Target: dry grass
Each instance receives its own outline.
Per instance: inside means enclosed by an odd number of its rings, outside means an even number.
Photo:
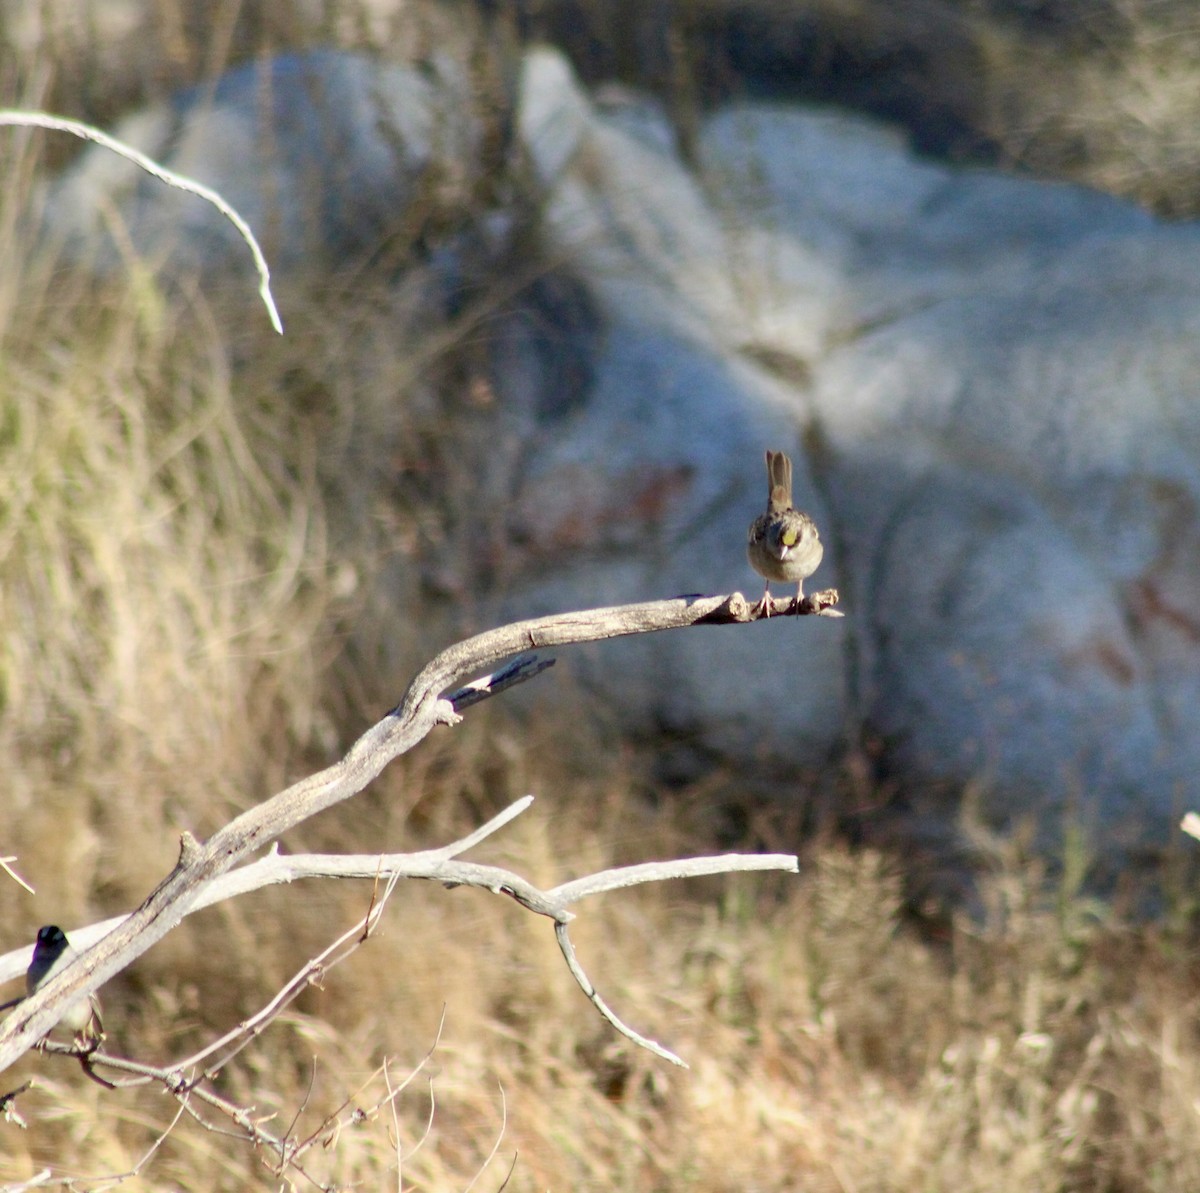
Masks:
[[[349,1094],[363,1105],[382,1094],[381,1061],[401,1080],[443,1032],[431,1065],[396,1104],[312,1156],[320,1181],[394,1187],[399,1153],[407,1189],[465,1189],[499,1138],[500,1150],[476,1188],[498,1188],[516,1155],[509,1189],[746,1190],[1173,1190],[1200,1187],[1197,947],[1185,890],[1157,923],[1133,923],[1008,851],[980,879],[978,911],[927,933],[906,917],[901,862],[879,850],[853,850],[831,837],[808,846],[799,880],[745,878],[614,894],[586,913],[575,934],[582,959],[619,1011],[693,1062],[679,1073],[624,1045],[599,1021],[563,971],[545,925],[483,894],[413,884],[397,893],[383,931],[231,1067],[223,1080],[232,1096],[312,1128]],[[31,255],[25,230],[36,158],[19,135],[0,140],[8,170],[0,200],[0,736],[6,762],[0,841],[39,890],[35,899],[7,886],[2,948],[14,947],[51,919],[69,925],[133,906],[172,863],[179,828],[202,832],[331,754],[396,695],[407,674],[449,633],[448,615],[432,604],[420,627],[396,626],[393,611],[417,600],[421,551],[444,531],[435,505],[405,502],[406,478],[451,437],[436,387],[440,364],[404,334],[412,313],[367,279],[299,281],[281,297],[290,335],[274,339],[252,297],[221,300],[183,281],[169,298],[144,271],[101,288]],[[544,882],[618,862],[708,850],[720,815],[707,788],[651,801],[637,765],[595,731],[564,676],[547,677],[566,693],[560,713],[522,717],[519,693],[423,747],[360,798],[297,833],[289,846],[360,849],[443,841],[527,789],[540,801],[485,853]],[[260,894],[194,918],[104,992],[113,1049],[162,1061],[253,1010],[300,963],[364,912],[368,890],[326,885]],[[19,1102],[29,1129],[0,1123],[0,1181],[20,1180],[44,1165],[89,1176],[128,1169],[170,1119],[171,1106],[155,1093],[108,1095],[67,1064],[33,1056],[6,1077],[5,1089],[34,1073],[39,1084]],[[141,1180],[145,1187],[217,1190],[273,1187],[257,1158],[225,1139],[181,1124]],[[795,838],[758,816],[755,843],[791,849]]]
[[[303,1103],[310,1128],[388,1056],[396,1080],[431,1046],[443,1010],[447,1021],[430,1070],[400,1099],[396,1126],[386,1114],[344,1134],[309,1166],[318,1179],[380,1187],[396,1169],[399,1137],[407,1188],[464,1189],[498,1138],[502,1146],[481,1187],[496,1188],[516,1155],[510,1189],[1082,1189],[1189,1189],[1200,1175],[1194,1116],[1200,1081],[1195,941],[1165,928],[1132,927],[1072,897],[1056,907],[1038,893],[1041,874],[1003,868],[985,883],[985,917],[957,920],[945,938],[929,941],[905,921],[897,863],[830,842],[811,848],[800,880],[741,879],[612,895],[576,931],[580,953],[618,1007],[691,1060],[690,1072],[673,1071],[619,1042],[593,1015],[560,967],[546,926],[478,893],[417,886],[399,892],[384,931],[229,1071],[228,1092],[288,1121]],[[234,908],[176,933],[176,966],[160,962],[108,997],[115,1043],[141,1055],[178,1054],[202,1024],[245,1012],[282,972],[363,909],[366,891],[296,890]],[[508,754],[517,740],[529,751],[512,759],[509,782],[544,792],[536,810],[489,852],[545,881],[628,856],[663,856],[704,847],[692,828],[708,810],[654,808],[611,775],[591,771],[596,742],[566,763],[529,763],[563,735],[523,727],[496,713],[461,733],[466,754]],[[31,1061],[48,1084],[20,1103],[32,1130],[8,1135],[0,1176],[12,1178],[46,1161],[87,1173],[121,1170],[146,1145],[168,1114],[160,1096],[108,1097],[69,1068]],[[269,1186],[250,1155],[185,1125],[170,1140],[148,1175],[151,1186],[217,1189]],[[409,765],[406,782],[427,792],[431,839],[472,818],[455,805],[459,740],[446,740]],[[332,837],[379,836],[389,809],[372,802]],[[219,976],[204,959],[219,947],[229,959]]]
[[[979,132],[995,144],[1002,161],[1042,176],[1072,180],[1131,199],[1166,216],[1185,218],[1200,214],[1200,147],[1194,131],[1200,118],[1200,92],[1195,85],[1195,65],[1200,47],[1200,24],[1192,7],[1158,0],[1114,0],[1100,7],[1091,21],[1064,22],[1059,29],[1033,37],[1011,15],[969,22],[984,83],[976,118]]]

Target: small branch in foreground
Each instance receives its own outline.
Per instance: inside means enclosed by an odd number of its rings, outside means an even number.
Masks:
[[[618,1032],[654,1054],[680,1067],[687,1068],[687,1064],[675,1053],[626,1025],[608,1006],[589,979],[578,961],[565,924],[559,922],[556,926],[556,934],[560,949],[570,972],[585,994],[606,1021]]]
[[[214,880],[186,911],[187,915],[240,895],[271,885],[290,882],[302,877],[338,877],[373,878],[379,874],[379,861],[390,855],[362,855],[357,859],[343,855],[332,855],[327,870],[318,865],[309,873],[304,872],[302,861],[308,855],[282,856],[274,845],[266,857]],[[409,861],[418,868],[457,856],[485,840],[527,809],[534,801],[533,795],[526,795],[462,838],[446,846],[409,854],[391,855]],[[126,921],[128,916],[120,916],[70,930],[69,937],[77,951],[85,950]],[[24,974],[30,960],[30,948],[26,946],[0,956],[0,984]],[[430,872],[400,876],[435,877]],[[18,999],[0,1008],[17,1005]]]
[[[448,887],[472,887],[508,897],[527,910],[554,920],[559,948],[573,977],[600,1014],[620,1033],[664,1059],[686,1068],[684,1062],[674,1053],[627,1026],[604,1001],[580,965],[566,931],[575,916],[568,905],[599,894],[646,883],[738,872],[798,871],[798,858],[787,854],[730,854],[646,863],[609,869],[544,890],[512,871],[501,867],[455,860],[457,856],[490,835],[531,806],[532,796],[525,796],[462,839],[440,848],[408,854],[358,855],[283,855],[274,847],[268,856],[213,881],[205,892],[204,905],[266,886],[314,877],[386,880],[386,888],[363,922],[309,962],[277,994],[262,1011],[198,1053],[172,1067],[173,1074],[192,1069],[209,1078],[258,1034],[299,992],[356,949],[371,934],[396,883],[403,878],[439,881]],[[209,1060],[220,1049],[226,1050],[218,1061]]]

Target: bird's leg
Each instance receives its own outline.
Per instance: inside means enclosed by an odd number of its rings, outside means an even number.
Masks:
[[[793,608],[798,612],[804,599],[803,586],[804,580],[802,579],[798,582],[797,594]]]
[[[769,618],[771,612],[772,604],[769,593],[769,580],[765,586],[763,595],[753,610],[763,617]]]

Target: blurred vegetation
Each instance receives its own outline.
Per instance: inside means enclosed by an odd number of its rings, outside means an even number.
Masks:
[[[545,925],[495,899],[413,883],[396,894],[384,930],[226,1071],[226,1092],[304,1130],[365,1084],[364,1104],[384,1092],[374,1069],[389,1056],[393,1083],[426,1054],[447,1014],[433,1068],[386,1113],[347,1133],[311,1163],[318,1179],[376,1187],[394,1181],[399,1149],[408,1188],[464,1189],[501,1139],[481,1187],[523,1189],[1173,1190],[1200,1187],[1198,960],[1192,887],[1168,874],[1161,912],[1151,923],[1081,893],[1089,856],[1080,842],[1050,871],[1021,841],[978,839],[971,903],[939,902],[933,916],[918,893],[937,883],[909,842],[820,811],[887,797],[837,773],[796,790],[794,807],[761,806],[724,773],[661,796],[642,761],[581,713],[585,697],[559,675],[561,708],[528,717],[517,692],[393,766],[371,791],[296,833],[285,847],[360,850],[440,844],[529,789],[539,802],[484,853],[545,883],[612,864],[725,848],[804,849],[801,879],[751,877],[612,894],[578,926],[583,962],[621,1013],[693,1063],[680,1073],[629,1047],[600,1022],[563,970]],[[76,149],[46,135],[3,129],[0,151],[0,737],[6,762],[0,841],[39,894],[6,885],[2,949],[30,940],[41,922],[79,923],[133,907],[173,864],[180,829],[201,833],[332,757],[397,697],[411,672],[471,617],[464,595],[429,597],[422,571],[449,546],[470,477],[439,486],[435,473],[454,467],[455,397],[480,379],[479,319],[428,333],[417,286],[401,290],[368,271],[291,278],[279,296],[289,334],[275,338],[253,295],[155,276],[139,264],[101,284],[31,250],[38,179]],[[1192,29],[1172,4],[746,3],[586,8],[628,76],[674,96],[681,128],[719,94],[778,86],[737,28],[797,29],[796,93],[846,99],[918,124],[913,112],[948,112],[924,142],[1106,186],[1167,212],[1193,211]],[[407,58],[463,27],[462,9],[305,0],[210,5],[172,0],[65,0],[0,9],[2,100],[111,124],[126,109],[262,52],[331,42]],[[256,1009],[295,968],[365,912],[369,890],[327,883],[256,895],[193,918],[104,992],[112,1049],[163,1062]],[[0,1182],[25,1178],[45,1164],[88,1176],[127,1170],[167,1124],[172,1108],[155,1092],[109,1095],[70,1066],[33,1055],[6,1076],[5,1089],[37,1074],[20,1107],[30,1127],[0,1123]],[[181,1123],[142,1178],[146,1187],[238,1190],[272,1183],[250,1152]],[[657,19],[666,76],[618,49]],[[497,4],[500,42],[528,18]],[[420,626],[397,621],[425,595]]]
[[[657,4],[640,0],[487,0],[487,8],[514,15],[524,37],[542,37],[566,48],[580,73],[593,84],[615,78],[660,92],[686,145],[698,109],[740,95],[797,99],[850,107],[903,125],[917,148],[931,154],[1069,180],[1127,197],[1166,216],[1185,217],[1200,213],[1200,147],[1193,132],[1200,120],[1196,65],[1200,58],[1200,23],[1190,0],[666,0]]]
[[[215,6],[195,0],[27,0],[0,9],[0,42],[13,48],[6,69],[19,80],[31,72],[49,107],[106,125],[135,102],[164,97],[182,85],[209,79],[255,54],[322,45],[368,47],[405,60],[484,29],[491,47],[544,38],[565,49],[584,78],[593,84],[617,80],[656,91],[666,102],[685,148],[700,111],[736,95],[793,98],[852,107],[904,125],[918,148],[930,153],[1071,180],[1124,196],[1164,215],[1184,218],[1200,212],[1200,151],[1193,131],[1200,122],[1200,92],[1194,82],[1200,56],[1200,26],[1191,0],[608,0],[233,0]],[[46,151],[54,161],[75,151],[60,141]]]

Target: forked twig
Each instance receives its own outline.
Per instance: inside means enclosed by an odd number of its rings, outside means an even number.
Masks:
[[[0,1071],[7,1067],[49,1031],[68,1004],[97,989],[175,927],[194,908],[221,889],[215,885],[238,866],[290,828],[362,790],[396,757],[408,751],[439,725],[453,725],[462,719],[459,710],[541,672],[546,664],[530,650],[684,627],[744,624],[757,616],[740,592],[725,596],[692,596],[548,616],[509,624],[464,640],[444,650],[420,671],[397,707],[363,734],[340,761],[246,811],[201,844],[185,833],[177,865],[139,907],[17,1006],[0,1024]],[[400,875],[482,887],[512,897],[528,909],[552,917],[560,928],[572,916],[565,904],[601,889],[727,869],[795,868],[796,860],[708,859],[654,864],[593,876],[558,892],[543,892],[512,872],[453,860],[454,848],[382,859],[311,858],[309,874],[368,877],[390,872]],[[838,597],[833,591],[811,595],[788,611],[800,615],[829,614]],[[286,859],[274,851],[259,864],[285,868],[298,877],[303,859]],[[0,979],[20,972],[22,951],[0,959]],[[465,688],[458,686],[467,675],[492,668],[506,660],[512,661]]]

